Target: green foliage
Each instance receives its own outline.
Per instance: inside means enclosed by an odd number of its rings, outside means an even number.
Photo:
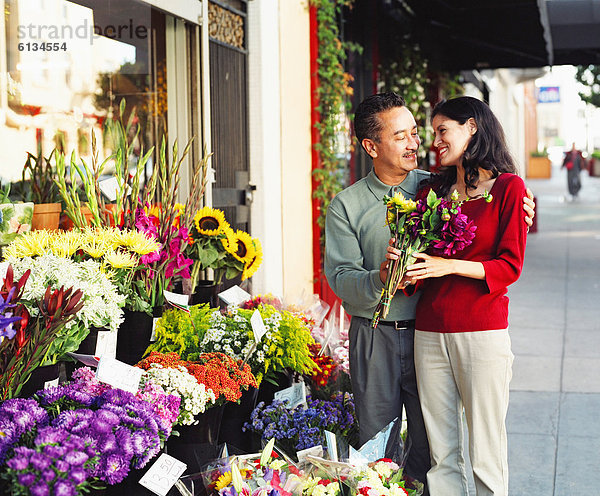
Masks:
[[[22,201],[31,201],[36,204],[53,203],[57,203],[61,201],[60,193],[55,183],[56,169],[52,164],[52,160],[55,154],[55,150],[53,150],[48,157],[44,158],[41,152],[37,157],[28,151],[27,155],[27,159],[23,168],[22,175],[23,196]]]
[[[591,65],[587,66],[580,66],[577,68],[576,79],[578,82],[585,86],[584,92],[579,92],[580,98],[585,102],[600,108],[600,65]]]
[[[350,85],[353,78],[343,69],[348,50],[362,51],[359,45],[341,41],[338,23],[338,19],[342,8],[351,6],[354,0],[309,0],[316,9],[318,27],[317,32],[319,45],[318,52],[318,74],[319,84],[317,88],[319,120],[314,125],[319,134],[319,142],[314,145],[319,154],[319,167],[312,172],[317,184],[312,195],[319,201],[319,216],[317,220],[319,227],[324,228],[328,205],[333,198],[344,186],[344,180],[347,167],[347,160],[344,148],[348,148],[351,141],[349,130],[345,124],[351,105],[349,98],[353,91]]]

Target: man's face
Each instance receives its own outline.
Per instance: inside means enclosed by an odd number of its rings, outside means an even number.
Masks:
[[[411,112],[405,107],[396,107],[377,114],[382,126],[378,141],[366,139],[362,142],[367,152],[372,158],[375,171],[379,175],[395,175],[407,173],[417,168],[417,151],[420,143],[415,120]]]

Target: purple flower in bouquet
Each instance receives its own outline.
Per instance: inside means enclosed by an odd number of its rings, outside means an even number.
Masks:
[[[449,219],[443,223],[439,234],[440,239],[432,243],[432,254],[440,256],[451,256],[469,246],[472,242],[475,236],[476,227],[473,221],[470,221],[465,214],[459,212],[453,215],[449,213]]]
[[[0,294],[0,343],[5,338],[10,340],[14,338],[16,331],[13,326],[14,323],[21,320],[21,316],[13,316],[11,309],[15,307],[15,305],[10,303],[15,292],[16,288],[12,287],[5,299]]]

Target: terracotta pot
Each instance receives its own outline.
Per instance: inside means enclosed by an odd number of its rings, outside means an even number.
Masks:
[[[32,230],[40,230],[44,229],[49,230],[57,230],[59,226],[60,217],[62,206],[60,203],[45,203],[43,204],[34,204],[34,209],[32,221]]]
[[[72,220],[63,212],[60,221],[60,228],[64,230],[69,230],[73,229],[74,225]],[[85,217],[86,223],[89,227],[91,224],[93,218],[93,214],[87,206],[82,206],[81,211]],[[111,212],[110,225],[113,226],[114,222],[112,219],[112,211],[116,208],[116,204],[106,204],[106,211]]]

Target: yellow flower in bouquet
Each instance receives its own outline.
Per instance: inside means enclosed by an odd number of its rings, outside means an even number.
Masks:
[[[249,234],[241,230],[237,230],[234,235],[235,243],[233,244],[229,244],[226,248],[228,252],[232,254],[234,258],[245,264],[251,261],[255,255],[255,249],[252,238]]]
[[[207,236],[217,236],[225,233],[228,228],[230,228],[229,224],[225,219],[224,213],[221,210],[206,206],[199,210],[194,217],[194,224],[199,234]]]
[[[104,243],[100,242],[93,241],[85,244],[80,248],[91,257],[95,259],[103,258],[104,254],[112,247],[110,247]]]

